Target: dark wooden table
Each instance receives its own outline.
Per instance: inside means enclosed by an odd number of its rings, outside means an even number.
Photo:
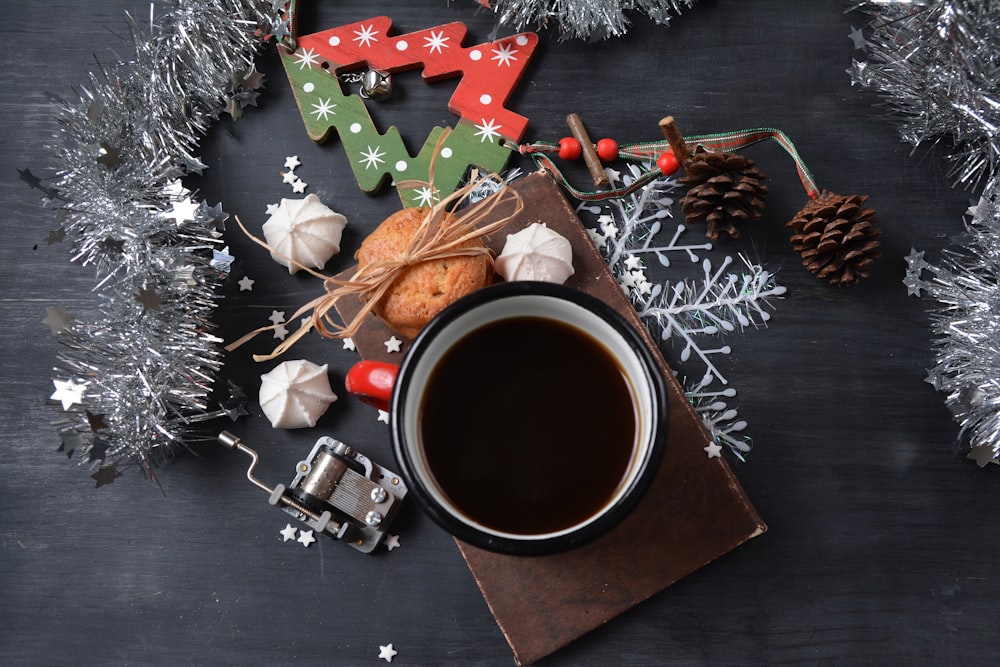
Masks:
[[[565,115],[579,112],[593,135],[632,141],[659,139],[658,120],[669,112],[692,134],[761,126],[779,127],[792,137],[822,186],[842,193],[867,192],[882,219],[884,255],[870,280],[851,290],[835,290],[807,275],[790,249],[784,224],[806,201],[791,163],[775,144],[748,151],[771,177],[772,194],[764,219],[722,252],[747,251],[775,270],[788,291],[768,327],[727,337],[734,352],[723,362],[755,446],[747,462],[735,470],[770,530],[544,661],[546,665],[992,664],[1000,652],[1000,541],[997,537],[1000,467],[979,468],[956,453],[957,430],[940,396],[923,380],[932,361],[926,303],[905,294],[903,257],[915,246],[933,259],[958,236],[971,193],[950,188],[942,146],[911,152],[871,93],[851,87],[847,70],[854,52],[848,34],[864,17],[844,14],[841,2],[754,1],[703,1],[665,28],[638,19],[626,38],[596,43],[558,42],[548,32],[511,106],[531,120],[527,140],[554,140],[566,134]],[[379,645],[393,643],[400,665],[506,665],[512,655],[451,539],[412,506],[399,518],[400,549],[368,558],[329,540],[304,548],[277,538],[287,519],[244,479],[245,459],[209,446],[158,471],[164,492],[132,473],[98,489],[85,470],[59,453],[48,398],[57,344],[42,321],[47,306],[64,305],[80,318],[95,313],[92,271],[70,263],[68,245],[44,243],[55,222],[15,169],[51,177],[54,164],[45,146],[56,130],[48,93],[68,97],[97,65],[132,52],[122,8],[147,17],[146,2],[4,2],[0,129],[3,216],[0,436],[0,663],[21,665],[378,664]],[[207,199],[260,224],[266,204],[291,194],[278,175],[286,155],[299,155],[309,188],[352,221],[334,270],[345,268],[361,237],[399,204],[392,191],[371,198],[358,191],[337,141],[317,147],[307,137],[273,49],[262,54],[258,68],[268,76],[266,93],[242,121],[219,121],[202,144],[206,175],[190,181]],[[317,435],[333,434],[392,466],[387,433],[370,408],[342,397],[315,430],[294,433],[270,429],[254,399],[262,370],[241,353],[231,356],[224,372],[251,393],[250,416],[231,428],[262,452],[261,478],[285,484]],[[246,272],[258,280],[251,293],[227,284],[219,314],[227,338],[265,322],[272,309],[292,311],[318,291],[316,282],[288,275],[230,226],[226,236],[237,258],[234,280]],[[471,1],[303,3],[302,32],[311,32],[385,12],[405,32],[463,19],[476,40],[486,40],[493,21]],[[378,123],[396,123],[415,148],[433,125],[454,122],[444,106],[452,85],[426,86],[414,75],[398,82],[407,94],[379,110]],[[337,393],[355,356],[319,339],[305,342],[299,356],[329,363]]]

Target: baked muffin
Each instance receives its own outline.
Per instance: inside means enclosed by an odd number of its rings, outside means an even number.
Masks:
[[[394,281],[385,295],[373,308],[376,315],[395,331],[411,339],[440,311],[463,296],[483,287],[492,281],[493,269],[491,258],[485,253],[480,255],[464,256],[420,262],[409,267]],[[379,261],[390,260],[399,257],[415,234],[430,209],[423,207],[401,209],[381,223],[362,243],[355,255],[361,268]],[[473,239],[461,247],[482,247],[482,240]],[[444,225],[452,214],[446,214]]]

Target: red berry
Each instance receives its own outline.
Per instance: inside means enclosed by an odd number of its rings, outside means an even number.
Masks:
[[[601,160],[605,162],[610,162],[618,158],[619,147],[618,142],[613,139],[607,138],[601,138],[596,145],[596,151]]]
[[[559,142],[559,149],[558,154],[561,159],[570,161],[578,159],[582,153],[582,148],[580,143],[575,137],[563,137]]]
[[[679,161],[673,153],[674,152],[667,151],[659,156],[656,163],[662,174],[668,176],[673,174],[679,169],[680,165]]]

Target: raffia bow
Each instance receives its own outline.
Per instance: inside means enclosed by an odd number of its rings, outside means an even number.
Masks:
[[[310,318],[268,355],[252,355],[255,361],[268,361],[281,355],[313,329],[326,338],[349,338],[356,334],[377,303],[383,298],[396,280],[410,267],[419,263],[461,256],[488,255],[492,264],[493,252],[485,246],[463,247],[468,242],[497,232],[507,225],[524,208],[520,194],[503,184],[495,193],[452,214],[448,212],[453,204],[459,204],[481,186],[492,179],[491,175],[481,176],[474,171],[470,182],[431,207],[399,257],[371,263],[359,269],[347,280],[330,277],[304,266],[292,259],[277,253],[298,268],[324,281],[325,294],[300,307],[289,320],[297,319],[311,312]],[[362,307],[349,323],[342,325],[333,320],[330,312],[339,300],[352,295],[361,301]],[[259,334],[280,327],[281,323],[255,329],[224,348],[232,352]],[[237,224],[251,240],[272,252],[273,248],[249,232],[237,216]],[[513,202],[513,209],[497,218],[496,211],[509,201]]]

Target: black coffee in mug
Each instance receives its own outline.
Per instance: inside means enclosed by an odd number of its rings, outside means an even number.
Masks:
[[[607,532],[633,509],[657,473],[666,442],[669,413],[666,383],[655,357],[642,336],[625,317],[605,303],[581,291],[550,283],[510,282],[482,288],[445,309],[422,330],[402,361],[393,385],[390,407],[390,425],[397,462],[412,494],[435,521],[464,542],[489,550],[520,555],[538,555],[576,547]]]
[[[429,471],[440,489],[458,511],[477,523],[502,532],[544,534],[566,529],[601,511],[625,482],[634,458],[639,429],[635,392],[619,362],[601,342],[580,329],[557,320],[538,317],[513,317],[489,323],[465,335],[444,353],[429,376],[421,403],[419,430]]]

